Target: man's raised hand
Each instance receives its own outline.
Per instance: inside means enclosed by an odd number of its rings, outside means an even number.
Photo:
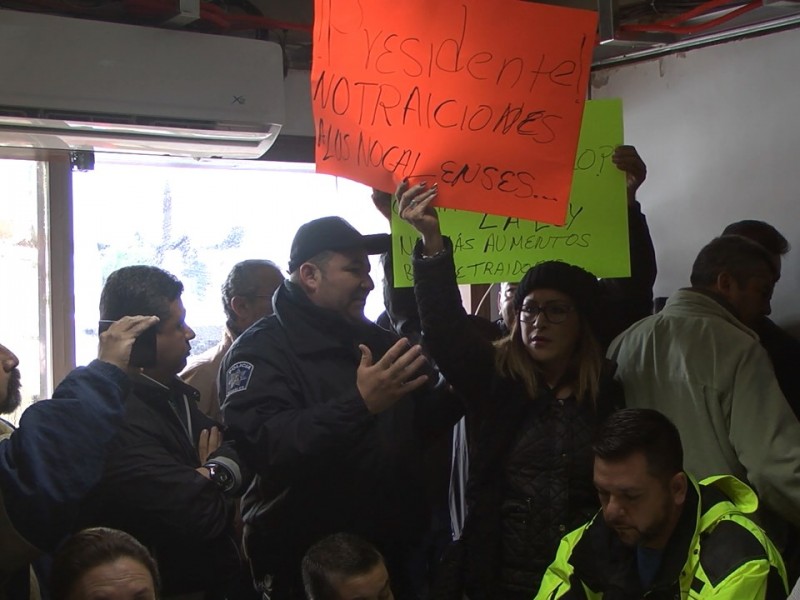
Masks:
[[[366,345],[358,345],[362,355],[357,374],[357,387],[369,411],[373,414],[379,414],[394,405],[400,398],[424,385],[429,378],[425,375],[414,376],[427,362],[419,345],[411,346],[405,337],[395,343],[377,362],[373,363],[372,353]]]

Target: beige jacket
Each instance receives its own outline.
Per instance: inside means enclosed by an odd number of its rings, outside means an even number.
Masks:
[[[713,297],[685,288],[672,295],[661,313],[640,321],[614,339],[607,355],[619,365],[616,376],[624,386],[626,406],[657,409],[667,415],[679,428],[685,452],[685,468],[700,478],[727,473],[752,485],[765,505],[795,525],[800,525],[800,425],[781,392],[770,361],[757,336]]]
[[[233,343],[233,335],[227,327],[222,339],[218,344],[199,355],[190,358],[185,369],[179,374],[180,378],[200,392],[199,408],[205,414],[218,422],[222,421],[219,396],[217,387],[218,373],[221,361]]]

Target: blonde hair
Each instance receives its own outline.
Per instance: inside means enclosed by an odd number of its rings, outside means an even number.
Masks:
[[[579,402],[587,400],[595,404],[599,393],[600,379],[603,363],[603,354],[599,343],[593,333],[586,317],[579,311],[580,327],[578,342],[565,375],[565,382],[573,383],[576,397]],[[509,335],[495,342],[495,368],[500,375],[517,381],[523,384],[529,396],[533,399],[537,398],[543,382],[543,369],[531,356],[522,338],[520,323],[517,317]]]

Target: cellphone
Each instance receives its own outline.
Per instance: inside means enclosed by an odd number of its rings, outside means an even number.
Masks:
[[[144,368],[156,366],[157,356],[156,350],[157,346],[157,323],[141,333],[135,340],[131,349],[129,364],[134,367],[140,367]],[[99,320],[98,334],[106,331],[114,321],[108,320]]]

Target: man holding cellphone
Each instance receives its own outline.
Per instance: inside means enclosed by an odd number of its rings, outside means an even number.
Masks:
[[[234,507],[231,499],[244,485],[232,443],[221,441],[221,426],[204,415],[197,407],[197,391],[178,379],[177,375],[185,366],[194,332],[185,322],[186,313],[181,300],[183,284],[172,275],[156,267],[138,265],[120,268],[109,276],[101,293],[100,312],[102,321],[115,321],[130,315],[153,314],[159,318],[158,324],[140,339],[131,355],[131,392],[122,429],[116,438],[101,481],[82,505],[80,526],[104,526],[124,530],[146,545],[159,562],[164,596],[201,593],[207,598],[223,597],[228,584],[237,578],[240,562],[233,526]]]
[[[300,561],[308,548],[320,538],[341,531],[357,534],[374,543],[386,559],[397,599],[415,597],[411,569],[416,547],[430,523],[430,507],[426,499],[422,458],[426,435],[448,428],[460,417],[459,407],[432,388],[436,381],[418,345],[412,345],[364,318],[365,300],[374,287],[367,256],[388,250],[389,235],[363,235],[339,217],[325,217],[302,225],[293,241],[289,266],[290,278],[279,287],[273,299],[275,314],[257,322],[236,340],[220,366],[220,391],[228,433],[239,445],[240,452],[258,476],[241,503],[245,523],[244,544],[258,586],[270,600],[304,600]]]

